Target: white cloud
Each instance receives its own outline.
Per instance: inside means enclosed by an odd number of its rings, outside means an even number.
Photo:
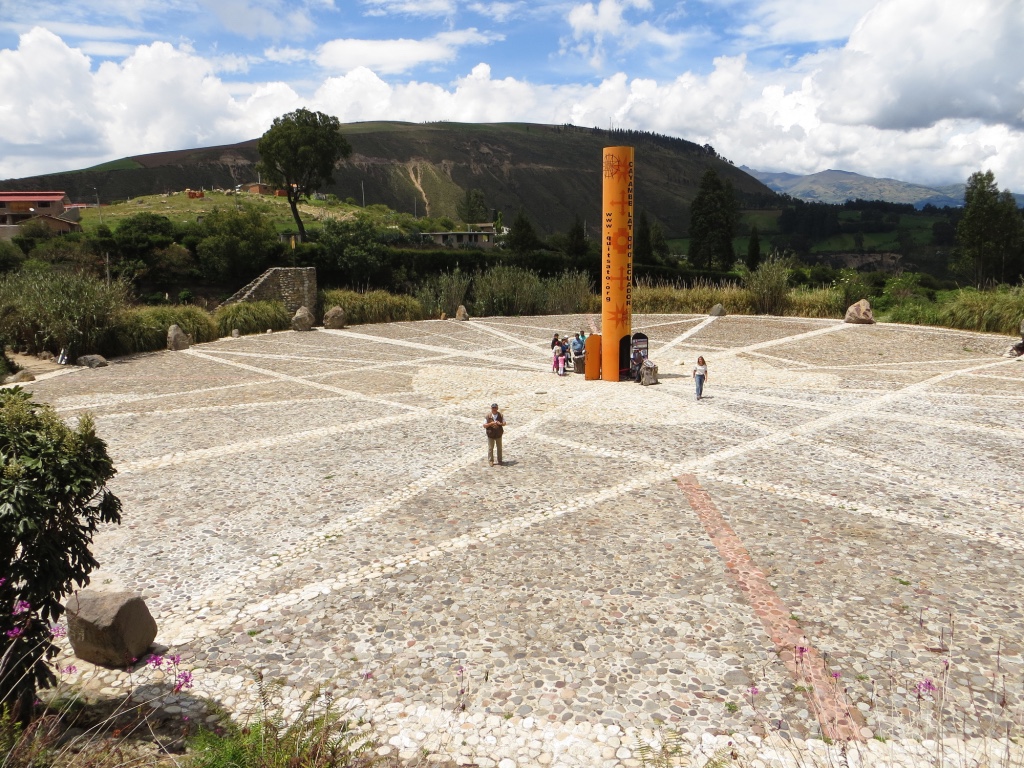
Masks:
[[[750,21],[738,31],[752,44],[764,45],[845,40],[861,18],[876,4],[879,0],[845,0],[841,2],[822,2],[818,0],[754,0],[749,7],[741,7],[738,16]]]
[[[364,0],[368,15],[400,15],[423,16],[440,16],[445,17],[454,14],[456,10],[455,0]]]
[[[278,63],[291,64],[312,59],[309,51],[302,49],[290,47],[276,48],[272,47],[264,50],[264,57],[266,60]]]
[[[470,11],[489,18],[498,23],[503,23],[524,13],[527,9],[527,3],[522,0],[511,2],[494,1],[490,2],[471,2],[466,6]]]
[[[625,17],[628,10],[651,11],[652,7],[650,0],[600,0],[596,6],[590,2],[574,6],[567,12],[566,19],[572,30],[572,43],[562,40],[562,53],[571,51],[589,60],[591,66],[598,68],[602,67],[608,54],[606,43],[610,40],[616,42],[623,53],[640,48],[655,46],[662,53],[677,54],[692,36],[691,32],[668,32],[659,25],[644,21],[632,23]]]
[[[290,39],[306,37],[316,29],[316,24],[307,3],[299,3],[286,0],[197,0],[201,5],[214,13],[224,27],[234,33],[250,38],[266,37],[273,39],[286,38]]]
[[[316,58],[319,65],[327,70],[346,72],[362,67],[384,74],[399,74],[423,65],[453,61],[463,46],[486,44],[502,38],[495,35],[481,33],[474,29],[441,33],[431,38],[422,40],[406,39],[381,40],[343,39],[330,41],[319,48]]]

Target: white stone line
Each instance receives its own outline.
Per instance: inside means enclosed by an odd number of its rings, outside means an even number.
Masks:
[[[97,400],[78,405],[60,407],[55,410],[59,413],[104,407],[155,400],[163,398],[187,398],[194,395],[205,394],[211,392],[257,386],[269,383],[263,380],[249,382],[174,392],[124,396],[117,396],[113,399]]]
[[[219,355],[227,355],[241,357],[248,357],[277,360],[304,361],[340,363],[349,362],[362,364],[366,362],[366,358],[321,357],[317,356],[291,355],[267,353],[263,352],[248,352],[229,350],[212,349],[205,351]]]
[[[639,323],[635,326],[635,330],[645,332],[651,329],[672,325],[677,325],[687,323],[695,323],[707,318],[703,315],[698,315],[694,316],[688,316],[683,319],[668,321],[657,323]],[[651,317],[651,315],[640,315],[643,317]]]
[[[993,379],[998,380],[1011,381],[1015,383],[1024,384],[1024,378],[1008,376],[1001,376],[986,374],[974,374],[978,378]],[[1024,360],[1024,358],[1017,358],[1020,360]]]
[[[911,365],[925,365],[966,364],[978,362],[992,362],[992,356],[976,358],[927,360],[916,361],[918,360],[881,363],[871,363],[834,366],[810,365],[811,370],[844,370],[873,369],[897,366],[904,367]]]
[[[1019,520],[1012,520],[1004,531],[988,527],[972,526],[940,520],[906,511],[881,508],[812,491],[778,486],[733,475],[701,473],[703,479],[739,486],[760,492],[803,501],[855,513],[913,525],[965,539],[981,540],[1017,551],[1024,551],[1024,542],[1017,527]]]
[[[482,360],[505,366],[516,366],[531,371],[538,370],[537,366],[521,362],[513,359],[484,354],[474,350],[458,350],[399,339],[393,339],[381,337],[376,337],[344,330],[326,330],[323,332],[335,335],[340,335],[365,341],[396,345],[424,351],[459,356],[468,357],[478,361]]]
[[[198,357],[263,375],[273,379],[296,383],[341,395],[346,395],[356,400],[414,411],[427,412],[425,408],[377,398],[355,391],[311,381],[294,376],[265,369],[231,360],[227,360],[208,354],[189,349],[182,352],[182,354],[189,354]]]
[[[656,355],[661,355],[692,336],[698,333],[718,319],[717,317],[707,317],[699,323],[658,348],[656,352],[650,353]]]
[[[536,354],[543,356],[546,354],[550,356],[550,351],[546,351],[540,343],[536,344],[532,344],[511,335],[490,327],[483,322],[470,320],[467,324],[472,328],[494,335],[507,341],[511,341],[520,346]]]
[[[885,404],[910,395],[914,395],[942,381],[977,370],[1003,365],[1011,361],[1005,360],[998,362],[940,374],[897,390],[883,394],[876,398],[844,408],[840,408],[834,412],[808,422],[784,429],[779,431],[698,459],[690,469],[691,471],[753,451],[769,447],[780,440],[813,433],[877,410]]]
[[[297,377],[310,381],[319,378],[351,373],[370,371],[386,368],[416,366],[446,361],[463,355],[450,353],[410,359],[379,362],[346,369],[308,374]]]
[[[981,432],[1003,438],[1019,438],[1019,430],[1012,427],[1007,428],[951,419],[947,419],[931,416],[911,414],[888,410],[873,410],[872,414],[876,418],[896,422],[921,426],[944,427],[954,430]],[[805,401],[732,390],[729,394],[730,399],[773,406],[780,406],[832,412],[845,411],[850,409],[841,405]],[[728,390],[728,386],[724,385],[722,390]]]
[[[725,356],[733,356],[798,341],[807,339],[851,328],[853,325],[835,320],[833,325],[793,335],[757,343],[743,347],[735,347],[726,351]]]
[[[107,414],[99,414],[94,417],[99,421],[106,421],[130,418],[185,414],[194,414],[232,410],[244,410],[307,404],[308,405],[351,400],[346,394],[330,397],[302,398],[231,403],[218,405],[187,407],[167,409],[153,409],[144,411],[126,412]]]
[[[746,352],[744,356],[759,358],[784,363],[790,367],[795,366],[804,369],[811,369],[814,365],[801,361],[782,357],[759,352]]]

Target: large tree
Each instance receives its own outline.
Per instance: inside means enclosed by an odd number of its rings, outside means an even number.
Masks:
[[[697,195],[691,207],[689,260],[694,267],[701,269],[711,268],[730,269],[735,259],[732,243],[738,212],[732,185],[721,181],[714,169],[708,169],[702,177]]]
[[[336,164],[351,155],[351,147],[340,131],[340,121],[335,117],[301,108],[275,119],[271,127],[260,139],[258,148],[261,158],[260,168],[269,184],[284,188],[299,234],[300,241],[306,241],[306,233],[297,208],[298,202],[324,186],[333,183],[333,171]]]
[[[1024,223],[1014,197],[1009,190],[1000,191],[991,171],[973,173],[966,185],[964,212],[956,231],[956,240],[959,251],[959,271],[965,276],[969,275],[978,286],[989,280],[1003,281],[1019,279],[1022,266],[1022,247],[1024,243]]]
[[[467,189],[464,198],[457,206],[457,213],[461,220],[466,224],[474,224],[485,223],[488,219],[491,210],[487,208],[483,192],[478,189]]]

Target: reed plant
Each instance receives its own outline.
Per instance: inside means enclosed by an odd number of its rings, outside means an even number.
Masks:
[[[1020,286],[1013,287],[1001,286],[995,289],[982,291],[971,288],[965,288],[955,292],[940,305],[939,316],[941,324],[954,328],[1019,335],[1024,313],[1024,287]]]
[[[735,282],[717,284],[701,279],[688,286],[682,283],[656,282],[642,277],[633,288],[633,312],[645,314],[705,314],[717,304],[722,304],[726,311],[732,314],[749,314],[751,310],[750,293]]]
[[[120,355],[159,350],[166,347],[168,330],[171,325],[177,325],[197,343],[212,341],[218,337],[218,328],[209,313],[196,306],[157,306],[153,307],[135,307],[128,309],[119,316],[112,330],[106,349],[109,354]]]
[[[826,318],[839,318],[843,317],[847,308],[843,292],[835,287],[821,287],[817,288],[799,287],[789,291],[786,314],[801,317]]]
[[[546,314],[572,314],[588,312],[593,302],[594,292],[594,286],[589,276],[583,271],[567,271],[560,275],[552,278],[547,278],[542,281],[542,286],[545,293],[545,301],[544,310]]]
[[[343,289],[331,289],[321,293],[320,298],[321,307],[328,309],[335,306],[341,307],[345,312],[345,322],[352,325],[361,324],[420,320],[427,316],[419,300],[412,296],[391,293],[381,290],[362,292]]]
[[[221,306],[215,311],[213,321],[220,336],[229,336],[235,328],[243,335],[263,333],[268,330],[276,331],[290,329],[292,317],[282,302],[272,301],[257,301],[253,302],[240,302]]]
[[[465,304],[472,280],[472,276],[457,269],[431,277],[424,281],[416,295],[427,317],[437,317],[442,313],[453,318],[459,306]]]
[[[749,293],[752,309],[755,314],[778,315],[785,315],[790,304],[789,280],[791,269],[787,259],[774,255],[761,262],[755,270],[743,272],[743,284]]]
[[[543,281],[535,272],[515,266],[499,265],[478,274],[473,277],[473,314],[477,316],[509,316],[542,314],[547,304],[547,292]]]
[[[893,306],[879,318],[887,322],[920,325],[928,325],[939,326],[943,325],[942,310],[938,304],[924,300],[902,302]]]

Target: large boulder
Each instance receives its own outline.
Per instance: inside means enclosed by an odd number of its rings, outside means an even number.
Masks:
[[[718,302],[707,314],[712,317],[717,317],[726,316],[727,313],[722,304]]]
[[[91,368],[105,367],[109,364],[104,357],[97,354],[80,356],[76,361],[76,365]]]
[[[845,323],[859,324],[874,324],[875,322],[870,304],[867,299],[862,299],[848,308],[844,320]]]
[[[76,657],[98,665],[121,668],[131,665],[145,654],[157,635],[157,626],[144,601],[140,596],[127,592],[104,592],[86,589],[70,597],[65,605],[68,623],[68,637]]]
[[[172,324],[168,329],[167,338],[167,349],[173,351],[180,351],[189,349],[192,341],[191,337],[187,334],[176,324]]]
[[[297,310],[292,320],[292,329],[295,331],[311,331],[315,323],[315,319],[311,311],[307,308],[303,306]]]
[[[330,308],[324,316],[323,324],[325,329],[343,329],[345,326],[346,314],[344,309],[338,306],[335,306]]]
[[[467,311],[464,305],[459,305],[456,312],[455,319],[458,321],[465,321],[469,320],[469,316]]]
[[[35,376],[26,370],[21,370],[3,379],[3,384],[11,384],[31,382],[35,380]]]

